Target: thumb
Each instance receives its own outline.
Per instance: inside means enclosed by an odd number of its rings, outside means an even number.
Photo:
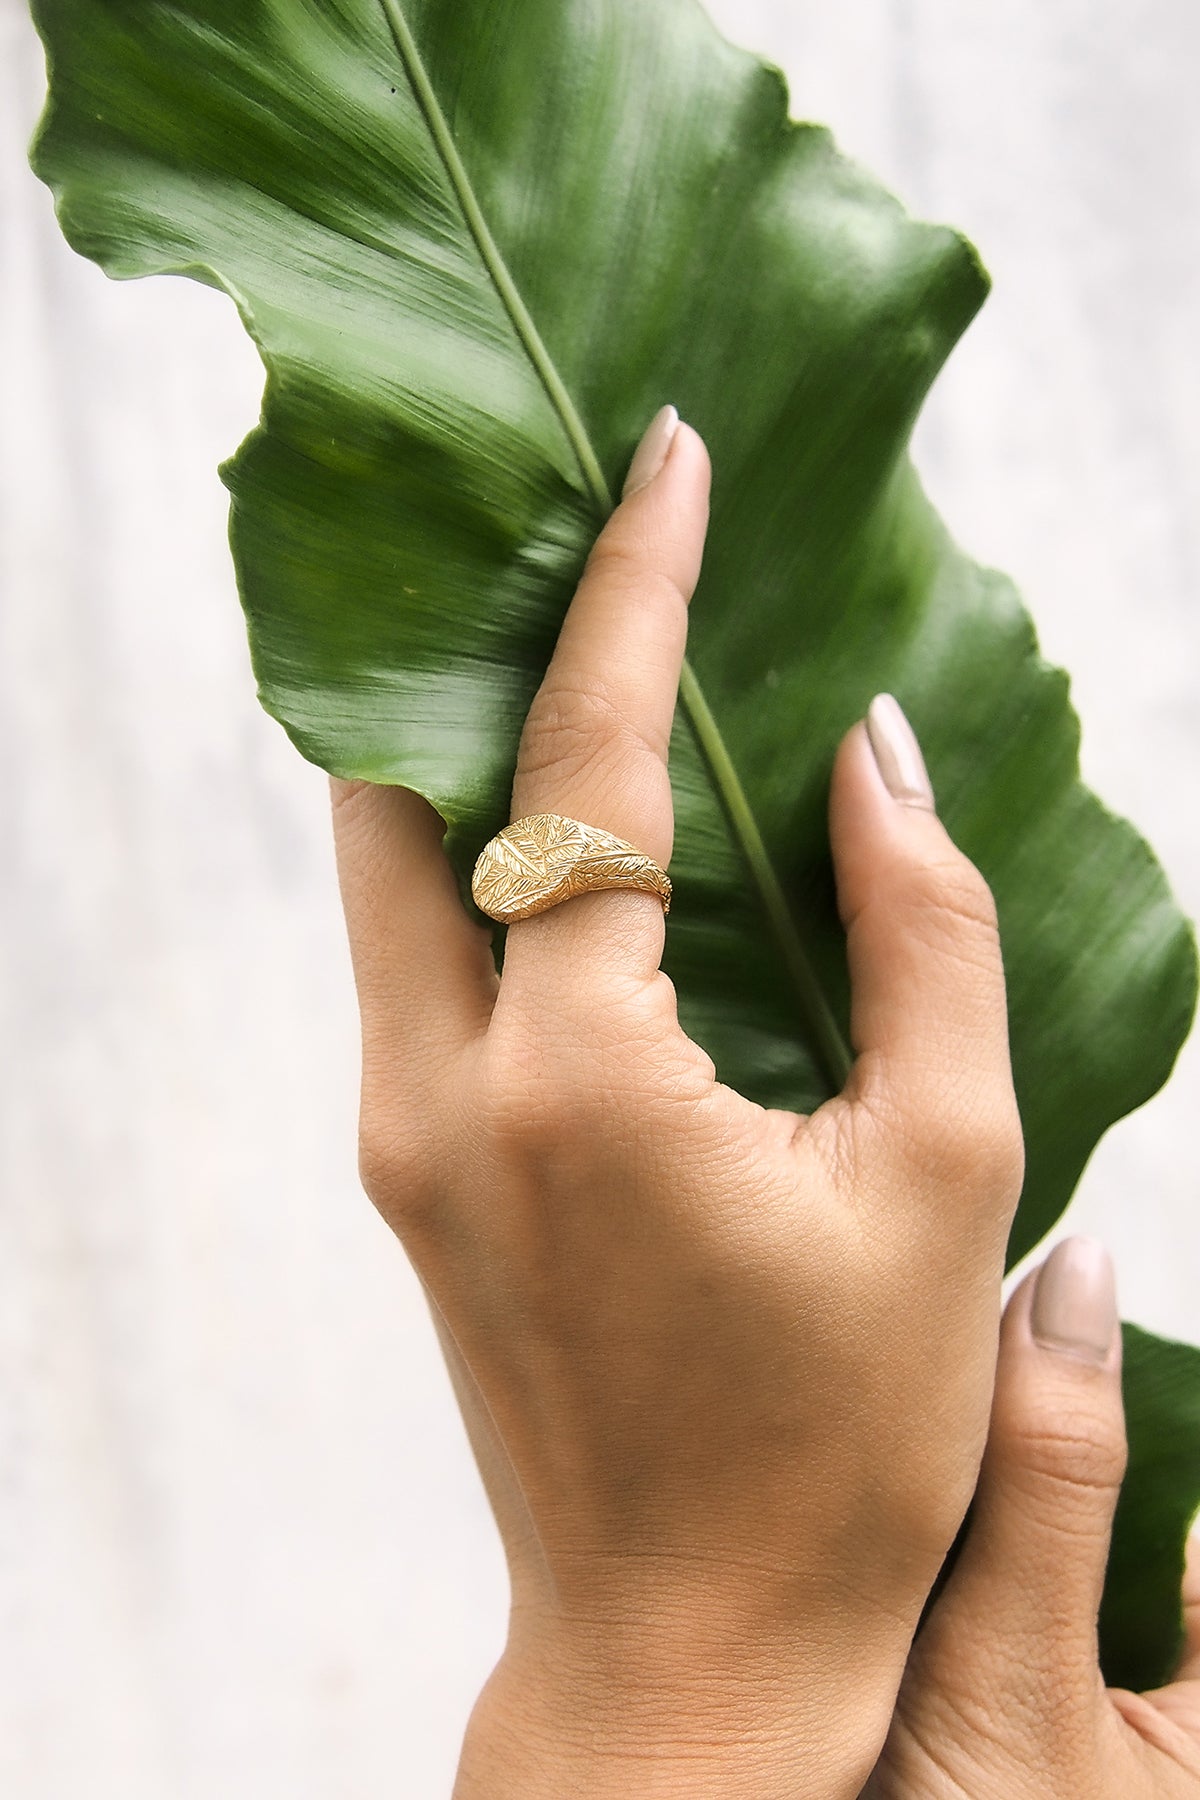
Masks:
[[[938,1636],[957,1631],[986,1639],[992,1685],[1025,1699],[1033,1715],[1062,1742],[1088,1728],[1103,1689],[1098,1664],[1097,1621],[1116,1503],[1126,1463],[1118,1320],[1112,1262],[1102,1245],[1079,1236],[1062,1242],[1012,1296],[1003,1321],[993,1410],[972,1520],[961,1558],[929,1622]]]
[[[881,694],[841,745],[831,787],[830,824],[840,912],[846,929],[852,996],[851,1034],[857,1058],[848,1095],[861,1110],[885,1158],[898,1158],[915,1177],[914,1192],[937,1195],[939,1230],[947,1215],[987,1200],[1000,1238],[1006,1235],[1022,1178],[1022,1144],[1009,1058],[1005,988],[995,905],[985,879],[940,824],[917,738],[895,699]]]

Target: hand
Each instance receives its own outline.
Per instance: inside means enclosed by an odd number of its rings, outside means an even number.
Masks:
[[[672,985],[660,971],[665,929],[658,899],[626,891],[584,895],[510,929],[499,982],[486,935],[465,913],[440,847],[441,820],[410,792],[336,785],[334,822],[363,1023],[362,1167],[368,1192],[400,1237],[426,1287],[505,1544],[514,1589],[510,1641],[472,1719],[457,1791],[461,1797],[559,1794],[856,1795],[882,1745],[912,1632],[974,1487],[992,1387],[1003,1250],[1023,1171],[994,910],[985,884],[938,823],[917,745],[895,702],[879,702],[842,744],[832,783],[832,840],[853,985],[854,1072],[845,1092],[807,1119],[754,1105],[718,1082],[710,1058],[680,1030]],[[666,865],[673,837],[667,746],[707,516],[709,461],[696,433],[660,414],[635,462],[636,485],[599,537],[522,736],[512,816],[552,810],[613,831]]]
[[[1184,1589],[1187,1634],[1184,1658],[1175,1683],[1145,1696],[1105,1688],[1098,1666],[1096,1622],[1125,1450],[1117,1314],[1111,1264],[1101,1246],[1075,1238],[1059,1246],[1013,1296],[1004,1318],[994,1408],[975,1510],[962,1553],[913,1650],[884,1756],[863,1793],[872,1800],[1200,1800],[1200,1551],[1192,1540]]]

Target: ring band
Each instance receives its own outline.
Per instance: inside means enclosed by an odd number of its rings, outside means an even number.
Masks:
[[[537,813],[508,825],[487,844],[476,862],[472,880],[472,895],[481,912],[504,925],[529,918],[580,894],[607,889],[627,889],[654,894],[669,912],[672,888],[668,876],[658,864],[615,835],[573,819],[550,813]]]

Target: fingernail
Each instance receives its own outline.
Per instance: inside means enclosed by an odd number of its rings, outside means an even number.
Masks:
[[[898,702],[889,694],[879,694],[872,700],[866,716],[867,734],[884,784],[895,799],[905,804],[935,811],[934,795],[917,738]]]
[[[649,484],[662,469],[679,423],[679,414],[674,406],[666,405],[657,412],[647,428],[634,454],[622,491],[622,499],[627,498]]]
[[[1036,1341],[1044,1347],[1099,1363],[1107,1360],[1118,1324],[1114,1265],[1104,1245],[1087,1237],[1072,1237],[1058,1244],[1043,1264],[1037,1276],[1031,1311],[1031,1330]]]

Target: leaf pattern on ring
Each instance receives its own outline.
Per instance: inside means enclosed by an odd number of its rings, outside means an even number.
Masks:
[[[650,893],[661,899],[665,911],[669,911],[671,892],[670,879],[652,860],[615,835],[559,815],[542,813],[527,816],[507,826],[483,848],[472,877],[472,894],[481,911],[499,922],[508,923],[531,917],[577,895],[605,889],[629,889]]]

